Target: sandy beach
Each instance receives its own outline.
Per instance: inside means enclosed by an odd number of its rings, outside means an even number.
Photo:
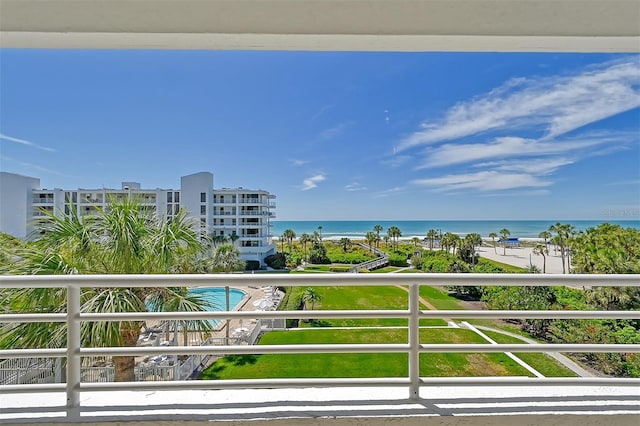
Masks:
[[[533,248],[529,247],[506,248],[506,256],[502,247],[496,247],[496,249],[489,245],[484,245],[476,249],[481,257],[512,265],[526,268],[531,264],[537,266],[542,273],[543,269],[543,256],[539,255],[533,254]],[[554,250],[550,248],[550,252],[546,257],[546,273],[559,274],[563,273],[560,254],[554,254]]]

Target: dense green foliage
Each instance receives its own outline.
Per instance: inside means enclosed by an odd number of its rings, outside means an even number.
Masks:
[[[274,269],[284,269],[286,266],[286,255],[280,252],[275,254],[267,256],[264,260],[265,264],[270,267]]]
[[[245,270],[249,271],[253,271],[261,269],[260,268],[260,261],[254,260],[247,260],[246,263]]]
[[[171,221],[159,219],[133,199],[127,198],[110,203],[107,209],[98,209],[95,215],[80,217],[75,213],[61,217],[48,214],[37,230],[37,239],[25,245],[15,244],[8,254],[15,261],[2,264],[2,273],[15,274],[150,274],[188,273],[211,271],[230,271],[244,268],[244,262],[239,259],[237,248],[230,244],[208,245],[200,240],[183,210]],[[81,296],[81,311],[89,313],[100,312],[104,313],[158,311],[203,311],[211,306],[198,295],[189,293],[185,287],[163,288],[146,287],[126,288],[90,288],[84,287]],[[5,323],[0,326],[0,348],[64,347],[66,343],[66,331],[64,323]],[[58,313],[66,311],[66,291],[57,288],[47,289],[22,288],[0,290],[0,310],[7,312],[37,312]],[[86,321],[82,323],[81,337],[83,346],[135,346],[143,326],[141,321]],[[134,356],[113,356],[116,381],[134,381]],[[208,331],[212,328],[208,321],[181,321],[182,330]]]
[[[564,288],[538,287],[502,287],[486,289],[482,297],[492,309],[520,309],[524,310],[543,309],[599,310],[640,310],[640,288],[630,288],[595,287],[582,290]],[[567,238],[562,243],[572,248],[565,254],[570,262],[574,273],[640,273],[640,231],[636,229],[624,229],[616,225],[604,224]],[[519,321],[524,329],[537,337],[556,343],[598,343],[635,344],[640,342],[640,320],[523,320]],[[605,373],[618,376],[640,377],[640,357],[632,353],[590,353],[580,355],[584,360]],[[558,229],[571,229],[565,226]]]

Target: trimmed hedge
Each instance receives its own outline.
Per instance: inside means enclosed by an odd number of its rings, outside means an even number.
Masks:
[[[252,271],[261,269],[260,268],[260,262],[256,260],[248,260],[247,262],[246,260],[245,270]]]

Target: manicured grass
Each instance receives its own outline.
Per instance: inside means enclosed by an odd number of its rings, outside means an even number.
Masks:
[[[402,289],[394,286],[360,286],[356,287],[314,287],[321,299],[316,305],[314,309],[321,310],[402,310],[408,308],[408,293]],[[319,325],[327,327],[383,326],[407,326],[407,320],[399,318],[381,318],[377,319],[327,319],[320,322],[311,323],[301,322],[302,327]],[[446,325],[445,321],[437,319],[421,320],[421,325]]]
[[[421,286],[419,292],[421,297],[428,301],[438,309],[445,310],[459,310],[463,309],[461,302],[454,297],[449,295],[447,291],[436,287],[428,286]]]
[[[330,265],[309,265],[304,268],[305,273],[306,272],[329,272]]]
[[[276,354],[227,356],[216,362],[203,373],[202,379],[280,378],[309,377],[400,377],[408,375],[408,362],[406,354],[365,354],[307,354],[285,355]],[[504,354],[454,354],[433,353],[420,355],[420,376],[440,377],[529,375],[528,372]],[[350,330],[316,329],[278,332],[272,332],[265,334],[260,343],[272,345],[285,344],[369,343],[407,343],[407,329],[354,329]],[[459,329],[422,329],[420,333],[422,343],[484,343],[483,339],[469,330]]]
[[[516,266],[500,262],[490,259],[485,258],[481,258],[481,262],[489,264],[492,264],[501,268],[504,272],[511,273],[522,273],[526,272],[526,269],[521,267]]]
[[[391,266],[386,266],[388,267],[378,268],[380,269],[371,270],[370,273],[387,273],[394,272],[403,268]]]
[[[264,354],[260,355],[233,355],[222,358],[205,371],[202,378],[219,379],[313,377],[403,377],[407,375],[408,362],[406,354]],[[319,321],[299,323],[301,327],[323,327],[317,328],[265,333],[259,344],[326,344],[407,343],[407,328],[363,328],[363,326],[393,326],[406,327],[407,319],[324,319]],[[496,353],[480,354],[426,353],[420,355],[420,375],[427,377],[500,376],[531,376],[528,372],[504,354]],[[316,303],[315,310],[366,310],[377,309],[388,310],[407,309],[408,293],[402,288],[394,286],[360,286],[356,287],[314,287],[321,299]],[[449,328],[422,328],[420,332],[421,343],[486,343],[483,338],[469,330]],[[575,375],[547,355],[535,353],[525,353],[517,355],[543,374],[552,377],[565,377]],[[462,309],[462,303],[439,287],[421,286],[420,295],[439,309]],[[304,288],[290,288],[288,309],[293,309]],[[521,342],[516,338],[488,332],[494,340],[502,343]],[[421,320],[421,325],[445,325],[444,320]],[[327,265],[313,265],[315,273],[329,269]],[[334,328],[339,327],[360,327],[345,330]],[[497,327],[494,323],[487,321],[487,325]]]
[[[514,354],[546,377],[578,377],[575,373],[544,353],[516,353]],[[498,333],[485,330],[481,331],[495,341],[499,343],[507,344],[512,343],[516,344],[525,342],[514,337]]]

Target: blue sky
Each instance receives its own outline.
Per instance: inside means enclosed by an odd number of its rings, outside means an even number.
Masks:
[[[120,187],[121,181],[137,181],[147,188],[179,188],[180,176],[201,171],[214,172],[214,187],[262,188],[277,195],[277,220],[607,219],[640,220],[640,55],[590,54],[316,52],[2,50],[0,54],[0,170],[39,177],[43,188]]]

